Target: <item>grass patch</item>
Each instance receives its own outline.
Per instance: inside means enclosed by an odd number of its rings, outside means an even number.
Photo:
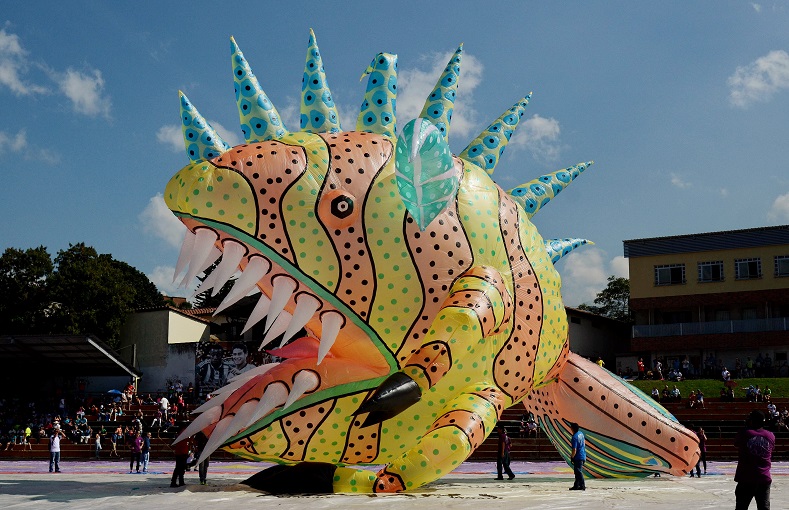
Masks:
[[[720,391],[724,386],[722,380],[710,379],[691,379],[678,382],[654,380],[635,380],[631,383],[649,395],[654,387],[661,391],[667,384],[670,390],[676,385],[681,393],[683,400],[687,398],[691,391],[695,391],[699,389],[704,393],[705,399],[720,398]],[[789,378],[750,378],[737,380],[737,385],[734,389],[736,399],[745,399],[746,389],[749,385],[758,385],[761,390],[768,386],[772,391],[772,398],[789,398]]]

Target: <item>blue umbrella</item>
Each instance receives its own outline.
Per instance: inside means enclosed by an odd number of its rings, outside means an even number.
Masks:
[[[112,389],[107,392],[108,394],[121,395],[122,393],[122,392],[116,389]]]

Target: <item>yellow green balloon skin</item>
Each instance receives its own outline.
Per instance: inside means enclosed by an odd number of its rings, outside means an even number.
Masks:
[[[570,422],[578,422],[587,437],[586,475],[596,477],[624,477],[687,473],[698,459],[697,439],[668,413],[605,370],[570,352],[560,276],[540,234],[521,204],[492,180],[492,169],[479,166],[476,159],[452,156],[451,169],[458,185],[442,198],[447,204],[423,230],[404,205],[397,182],[397,144],[392,121],[382,129],[319,133],[298,131],[233,147],[216,157],[195,160],[175,174],[165,188],[165,203],[193,234],[208,230],[215,248],[242,247],[241,270],[269,266],[255,285],[273,304],[281,286],[291,290],[279,316],[295,319],[309,309],[301,330],[281,347],[276,341],[263,347],[283,360],[218,395],[202,430],[239,458],[291,465],[318,463],[336,465],[330,482],[333,493],[410,492],[454,470],[490,435],[504,410],[521,402],[536,418],[564,458],[569,459]],[[400,371],[418,384],[420,399],[395,416],[365,426],[365,413],[356,413],[388,377]],[[273,316],[246,336],[263,343],[263,332],[279,319]],[[332,345],[321,343],[340,324]],[[307,476],[301,482],[306,493],[313,481]],[[401,155],[420,154],[409,146]]]

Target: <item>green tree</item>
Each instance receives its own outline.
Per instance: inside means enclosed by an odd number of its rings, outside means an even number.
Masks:
[[[0,332],[10,334],[40,333],[45,331],[49,305],[46,284],[53,270],[53,263],[50,255],[44,246],[23,250],[8,247],[0,258]]]
[[[630,293],[629,282],[628,278],[618,277],[613,275],[608,278],[607,287],[598,294],[594,300],[594,305],[581,304],[578,308],[582,310],[588,311],[599,315],[626,322],[632,322],[629,306]]]
[[[128,314],[135,309],[163,304],[163,297],[145,275],[126,263],[115,260],[108,254],[98,254],[94,248],[79,243],[57,253],[55,260],[56,268],[48,280],[47,289],[52,304],[49,328],[51,333],[80,334],[94,334],[113,348],[117,343],[120,330]]]

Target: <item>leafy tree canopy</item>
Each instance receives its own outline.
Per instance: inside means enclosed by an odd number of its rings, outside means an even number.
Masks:
[[[0,321],[1,333],[92,334],[114,347],[117,343],[120,330],[128,314],[137,308],[161,305],[164,299],[154,285],[143,273],[124,262],[113,259],[110,254],[98,254],[95,249],[79,242],[59,252],[52,263],[44,247],[23,251],[10,248],[0,258],[0,292],[3,296],[3,305],[10,313]],[[15,310],[4,302],[11,301],[20,296],[36,296],[21,301]]]
[[[594,300],[594,305],[582,304],[577,308],[603,316],[626,322],[632,322],[629,306],[630,290],[628,278],[618,277],[613,275],[608,278],[608,286],[598,294]]]

